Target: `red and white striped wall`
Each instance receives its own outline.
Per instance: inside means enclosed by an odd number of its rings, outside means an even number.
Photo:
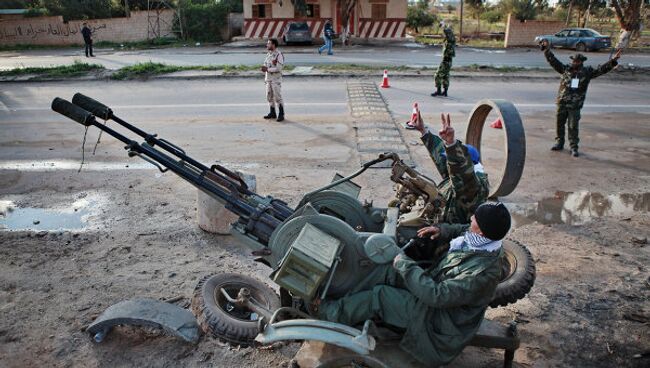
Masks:
[[[308,20],[287,18],[289,19],[244,19],[244,36],[249,39],[281,38],[285,28],[288,23],[294,21],[306,21],[310,29],[313,38],[320,38],[325,23],[325,19]],[[355,37],[363,38],[386,39],[396,39],[405,37],[406,27],[406,20],[402,18],[392,19],[375,20],[367,18],[360,18],[358,21],[358,27],[353,27],[353,31]]]
[[[376,20],[368,18],[359,18],[359,26],[357,32],[355,32],[355,36],[362,38],[389,39],[404,38],[406,29],[406,19],[388,19]]]
[[[320,38],[325,23],[324,19],[309,20],[295,19],[287,18],[289,19],[244,19],[244,36],[249,39],[262,38],[281,38],[287,24],[293,21],[306,21],[309,27],[313,38]]]

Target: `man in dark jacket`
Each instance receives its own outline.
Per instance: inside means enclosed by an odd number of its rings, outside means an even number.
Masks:
[[[568,124],[568,135],[572,157],[578,157],[579,129],[580,112],[584,102],[589,84],[592,79],[605,74],[612,70],[618,63],[622,50],[618,50],[614,57],[606,63],[595,68],[589,66],[585,67],[583,64],[587,59],[585,56],[579,53],[571,57],[573,63],[565,65],[561,63],[550,50],[547,43],[543,43],[541,47],[547,60],[553,69],[561,74],[561,80],[556,101],[557,105],[557,112],[555,145],[550,150],[557,151],[563,150],[565,138],[565,124]]]
[[[487,307],[494,295],[501,274],[502,240],[510,228],[511,220],[509,212],[502,203],[485,203],[478,207],[470,225],[446,224],[421,229],[417,235],[423,238],[435,238],[449,244],[449,250],[438,263],[426,269],[421,268],[418,263],[402,253],[395,257],[392,265],[380,266],[372,272],[347,296],[333,301],[325,300],[320,302],[318,313],[320,319],[356,326],[369,319],[375,319],[406,331],[400,343],[400,347],[427,366],[436,366],[448,363],[456,357],[477,332]]]
[[[327,20],[325,23],[323,31],[322,37],[324,41],[324,45],[319,48],[318,51],[320,55],[324,50],[328,50],[327,54],[329,55],[333,55],[332,48],[333,43],[334,31],[332,25],[331,20]]]
[[[84,22],[81,31],[81,33],[83,37],[85,45],[85,56],[88,57],[94,57],[93,53],[92,42],[92,37],[91,39],[92,32],[89,27],[88,27],[86,22]]]

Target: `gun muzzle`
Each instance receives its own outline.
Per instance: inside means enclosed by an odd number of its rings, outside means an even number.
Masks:
[[[95,121],[93,114],[85,110],[80,107],[75,105],[70,102],[60,98],[56,97],[52,102],[51,109],[83,125],[88,126],[92,125]]]
[[[111,109],[107,106],[91,98],[80,93],[76,93],[73,97],[72,102],[73,104],[78,106],[98,117],[105,120],[109,120],[113,117],[113,113]]]

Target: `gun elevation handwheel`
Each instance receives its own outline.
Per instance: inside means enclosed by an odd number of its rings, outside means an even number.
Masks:
[[[515,106],[510,101],[495,99],[497,100],[486,99],[478,102],[471,113],[468,125],[466,137],[466,143],[472,145],[481,151],[481,144],[483,129],[487,118],[490,112],[494,109],[498,114],[503,124],[505,135],[505,147],[506,157],[505,164],[502,170],[501,181],[497,184],[492,182],[490,196],[492,198],[508,195],[514,191],[522,175],[524,167],[526,154],[526,147],[525,134],[521,118]]]

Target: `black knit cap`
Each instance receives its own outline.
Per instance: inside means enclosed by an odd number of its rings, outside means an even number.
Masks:
[[[484,236],[492,240],[500,240],[504,238],[511,226],[511,217],[509,211],[502,202],[486,202],[479,206],[474,213],[475,219],[480,229]]]

